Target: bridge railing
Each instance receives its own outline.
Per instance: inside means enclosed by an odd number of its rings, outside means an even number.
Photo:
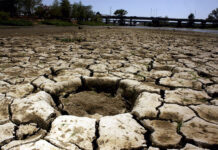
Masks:
[[[214,24],[214,25],[218,26],[218,20],[204,19],[193,19],[177,18],[170,18],[154,17],[145,17],[129,16],[103,16],[101,17],[107,21],[104,22],[109,23],[111,19],[116,20],[121,20],[125,22],[126,20],[126,22],[130,22],[130,25],[132,25],[132,22],[137,23],[137,22],[150,21],[154,23],[155,22],[157,23],[161,21],[170,21],[177,22],[179,26],[180,24],[181,26],[182,22],[184,22],[188,24],[189,23],[193,23],[191,24],[198,22],[199,24],[200,22],[202,26],[204,26],[208,23]]]

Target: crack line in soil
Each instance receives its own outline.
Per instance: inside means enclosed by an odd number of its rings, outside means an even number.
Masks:
[[[98,150],[99,146],[98,148],[98,145],[97,141],[100,136],[99,131],[99,126],[100,120],[98,121],[96,121],[95,128],[96,129],[95,132],[95,138],[92,142],[93,148],[93,150]]]
[[[160,108],[165,104],[164,101],[161,101],[161,104],[155,108],[158,112],[156,118],[159,119],[160,117],[161,112],[159,108]]]
[[[208,150],[208,148],[212,150],[217,150],[217,148],[218,144],[213,145],[207,144],[209,143],[204,143],[196,141],[192,139],[187,138],[181,131],[182,130],[177,130],[177,133],[182,136],[182,141],[181,142],[183,143],[181,143],[183,147],[184,148],[186,144],[190,143],[191,144],[201,148],[207,148]],[[195,118],[194,116],[192,119],[189,120],[191,120]],[[182,127],[182,123],[181,125],[180,129]],[[179,124],[178,125],[179,127]]]
[[[151,138],[151,134],[155,131],[150,130],[150,129],[145,127],[141,121],[136,118],[138,117],[132,114],[133,115],[133,119],[141,126],[146,130],[146,133],[144,134],[144,138],[146,141],[147,148],[151,146],[152,146],[152,142],[150,136]]]
[[[49,143],[55,147],[60,148],[58,149],[68,150],[55,144],[46,139],[43,138],[43,140],[47,141]],[[77,145],[76,146],[79,148]]]
[[[187,107],[189,108],[194,112],[197,117],[205,121],[214,125],[218,126],[218,124],[211,122],[207,120],[206,120],[199,115],[197,111],[192,108],[188,106]]]
[[[179,145],[179,148],[184,148],[187,143],[186,137],[184,136],[180,130],[182,126],[182,122],[177,122],[177,128],[176,133],[182,137],[178,145]],[[193,116],[193,118],[194,118],[194,117]]]

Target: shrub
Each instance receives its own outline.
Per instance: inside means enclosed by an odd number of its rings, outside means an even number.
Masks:
[[[50,25],[63,26],[73,26],[74,24],[70,22],[59,20],[47,20],[40,22],[43,24]]]
[[[34,24],[30,21],[24,20],[18,19],[20,20],[0,20],[0,25],[5,25],[8,26],[6,25],[11,26],[31,26]]]
[[[88,21],[83,21],[78,23],[81,25],[85,25],[94,26],[111,26],[114,24],[106,24],[102,22]]]

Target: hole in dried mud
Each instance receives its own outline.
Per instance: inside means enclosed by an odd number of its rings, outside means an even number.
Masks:
[[[98,93],[94,91],[81,91],[81,92],[73,94],[71,94],[66,98],[61,98],[60,100],[64,106],[64,110],[68,112],[69,115],[82,116],[108,116],[114,115],[118,114],[123,113],[126,111],[126,107],[125,100],[120,96],[116,95],[114,96],[110,93],[103,93],[105,92]]]

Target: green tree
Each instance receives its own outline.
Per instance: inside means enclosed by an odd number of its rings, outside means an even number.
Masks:
[[[20,1],[18,0],[0,0],[0,11],[2,11],[10,13],[11,16],[17,16],[18,14]]]
[[[21,9],[23,10],[24,14],[29,15],[27,16],[31,16],[34,12],[36,10],[34,9],[40,6],[41,4],[42,6],[42,0],[20,0],[20,1],[23,5]]]
[[[195,18],[194,14],[192,12],[188,17],[189,20],[194,20]]]
[[[188,27],[190,27],[194,26],[194,21],[193,21],[195,18],[194,14],[192,12],[188,17],[188,21],[189,19],[188,23]]]
[[[119,9],[115,11],[114,14],[114,15],[122,17],[123,16],[127,15],[129,13],[125,10],[123,9]]]
[[[49,13],[51,18],[61,18],[61,9],[60,4],[58,0],[54,0],[52,6],[51,5]]]
[[[100,12],[97,12],[94,17],[94,20],[97,22],[102,22],[102,16]]]
[[[93,18],[94,14],[94,12],[92,10],[92,6],[88,5],[90,6],[85,6],[80,2],[78,3],[74,3],[72,6],[72,17],[79,21],[84,21],[90,19],[88,18]]]
[[[123,19],[123,15],[124,17],[128,12],[126,10],[122,9],[119,9],[115,11],[114,14],[115,15],[119,17],[120,17],[119,24],[121,25],[125,25],[125,19]]]
[[[35,15],[40,18],[49,18],[50,16],[50,12],[49,7],[42,4],[36,8],[35,9]]]
[[[218,19],[218,8],[214,9],[208,16],[208,19],[213,20]]]
[[[71,8],[69,0],[62,0],[61,3],[61,9],[62,17],[65,18],[70,18],[70,17]]]

